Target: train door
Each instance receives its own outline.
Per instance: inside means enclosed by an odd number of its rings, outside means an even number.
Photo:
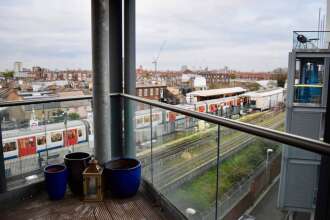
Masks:
[[[35,154],[36,154],[36,138],[33,136],[30,137],[20,138],[17,140],[19,149],[19,157]]]
[[[78,137],[77,133],[77,129],[68,129],[67,131],[63,131],[64,141],[64,145],[65,147],[77,144]]]
[[[78,143],[82,142],[87,141],[87,138],[86,131],[83,127],[79,127],[77,130],[78,135],[77,133],[78,138],[77,136],[77,141]]]

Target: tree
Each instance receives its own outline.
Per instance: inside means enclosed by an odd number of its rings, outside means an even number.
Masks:
[[[14,74],[14,71],[5,71],[7,72],[3,72],[2,75],[3,77],[8,78],[13,78]]]
[[[73,112],[68,114],[68,119],[71,120],[79,120],[80,119],[80,115],[77,113]]]
[[[236,79],[236,75],[233,73],[230,74],[230,79]]]
[[[246,83],[244,86],[250,91],[256,91],[260,89],[260,85],[258,83],[252,82],[254,83]]]
[[[272,71],[272,75],[271,79],[274,80],[276,80],[279,87],[284,87],[285,83],[287,79],[288,74],[288,70],[285,68],[277,68]]]

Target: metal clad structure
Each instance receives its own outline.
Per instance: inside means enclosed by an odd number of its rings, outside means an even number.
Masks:
[[[287,103],[286,132],[318,140],[324,136],[324,120],[326,108],[327,88],[329,77],[329,72],[330,50],[310,49],[295,49],[289,55],[289,64],[288,87]],[[302,211],[307,212],[313,212],[316,204],[320,159],[321,159],[319,154],[289,146],[284,146],[282,158],[282,168],[278,203],[280,208],[296,212]]]

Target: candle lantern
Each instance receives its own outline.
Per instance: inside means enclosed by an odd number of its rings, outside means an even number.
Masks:
[[[89,166],[85,169],[83,173],[83,177],[84,201],[102,201],[103,199],[103,183],[102,178],[103,168],[98,165],[98,161],[93,159],[89,162]]]

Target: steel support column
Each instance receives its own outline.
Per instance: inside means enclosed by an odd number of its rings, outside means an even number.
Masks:
[[[1,193],[5,192],[7,187],[6,182],[5,169],[3,149],[2,134],[1,126],[2,116],[1,112],[0,111],[0,193]]]
[[[93,99],[94,135],[95,157],[101,164],[110,159],[111,154],[110,137],[110,118],[109,79],[110,81],[109,72],[109,0],[91,0],[92,20],[92,45],[93,77]]]
[[[122,0],[110,0],[109,3],[109,44],[110,50],[109,54],[110,62],[110,93],[123,93],[123,59],[122,52],[123,54],[122,39]],[[122,157],[124,154],[122,141],[123,135],[123,107],[120,96],[110,97],[110,105],[114,107],[111,108],[111,157],[113,158]]]
[[[317,197],[315,213],[315,219],[318,220],[326,220],[330,219],[330,156],[322,155],[319,175],[319,179]],[[324,138],[324,142],[329,143],[330,143],[330,80],[328,80],[327,102],[325,119]]]
[[[326,0],[327,4],[326,13],[326,18],[325,31],[330,31],[330,0]],[[326,32],[325,35],[325,47],[328,48],[329,48],[330,40],[330,33],[328,32]]]
[[[136,91],[136,45],[135,16],[135,0],[124,0],[124,61],[125,65],[124,70],[124,91],[126,94],[135,95]],[[124,156],[132,157],[136,157],[135,135],[134,131],[135,125],[134,114],[135,116],[135,106],[133,101],[125,99],[124,103],[125,107],[125,112],[124,127],[125,131],[124,133],[125,137],[124,152]]]

